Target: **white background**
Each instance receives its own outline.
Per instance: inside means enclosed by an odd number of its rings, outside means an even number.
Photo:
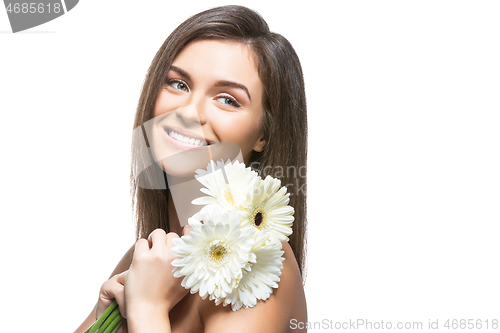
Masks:
[[[373,322],[423,321],[425,328],[429,320],[468,319],[500,319],[499,223],[500,219],[500,61],[500,5],[495,1],[336,1],[328,8],[320,1],[308,1],[296,6],[279,5],[266,1],[239,1],[263,15],[273,31],[283,34],[294,46],[302,62],[306,82],[309,128],[309,265],[305,287],[310,321],[367,319]],[[72,332],[88,314],[97,300],[98,290],[134,240],[129,191],[130,148],[134,114],[147,69],[158,48],[176,26],[195,13],[224,3],[215,1],[179,2],[154,0],[130,2],[86,0],[60,18],[24,32],[12,34],[5,10],[0,10],[0,86],[2,199],[0,204],[2,232],[0,296],[4,310],[0,313],[2,326],[23,325],[18,331]]]

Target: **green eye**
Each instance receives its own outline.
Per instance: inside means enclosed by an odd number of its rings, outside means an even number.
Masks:
[[[188,91],[188,88],[186,83],[180,80],[171,80],[167,83],[176,89],[182,91]]]
[[[227,104],[232,106],[236,104],[235,103],[234,101],[230,99],[225,97],[222,97],[218,99],[221,100],[222,103]]]
[[[234,107],[240,107],[240,105],[234,98],[227,96],[221,96],[216,99],[216,100],[223,104]]]

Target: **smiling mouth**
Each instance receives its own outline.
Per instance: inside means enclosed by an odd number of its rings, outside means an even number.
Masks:
[[[205,140],[184,136],[170,129],[164,129],[168,136],[175,140],[196,146],[207,146],[212,144],[212,142]]]

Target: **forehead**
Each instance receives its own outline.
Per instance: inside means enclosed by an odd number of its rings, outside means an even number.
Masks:
[[[242,43],[232,41],[210,40],[199,40],[190,43],[181,51],[173,61],[172,65],[181,68],[193,77],[193,80],[199,79],[204,80],[228,80],[240,82],[246,85],[253,89],[261,88],[261,84],[256,63],[254,58],[254,54],[250,47]]]

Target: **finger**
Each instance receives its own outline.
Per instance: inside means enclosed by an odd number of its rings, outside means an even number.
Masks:
[[[135,245],[134,256],[138,253],[142,252],[150,250],[149,249],[149,245],[147,240],[143,238],[142,238],[138,240]]]
[[[124,285],[125,285],[126,278],[128,274],[128,270],[125,271],[119,274],[115,275],[116,280],[119,284]]]
[[[166,242],[167,250],[170,251],[170,249],[174,247],[176,245],[173,243],[173,239],[178,238],[180,237],[176,234],[178,233],[171,232],[166,235]]]
[[[114,276],[103,284],[100,291],[99,296],[99,300],[98,305],[96,309],[96,319],[98,319],[110,304],[115,300],[116,300],[120,308],[120,313],[125,312],[124,293],[124,285],[119,282],[126,274],[122,273]]]
[[[151,249],[155,249],[155,244],[160,245],[159,247],[165,246],[166,242],[166,234],[164,230],[159,228],[157,229],[156,229],[150,234],[148,239]]]
[[[99,297],[106,305],[107,306],[112,303],[112,301],[117,298],[116,297],[123,289],[123,285],[117,283],[115,277],[112,277],[112,278],[105,282],[101,287],[100,293]]]
[[[171,244],[173,239],[175,238],[179,238],[178,234],[174,232],[169,232],[166,236],[166,243],[167,245]]]
[[[119,305],[120,313],[125,319],[126,317],[126,311],[124,293],[124,287],[127,275],[128,275],[128,270],[114,276],[109,280],[110,282],[110,287],[113,292],[114,299],[117,301],[118,305]]]
[[[192,227],[188,225],[186,225],[183,229],[183,234],[182,232],[183,237],[185,235],[190,235],[188,234],[192,231]]]

